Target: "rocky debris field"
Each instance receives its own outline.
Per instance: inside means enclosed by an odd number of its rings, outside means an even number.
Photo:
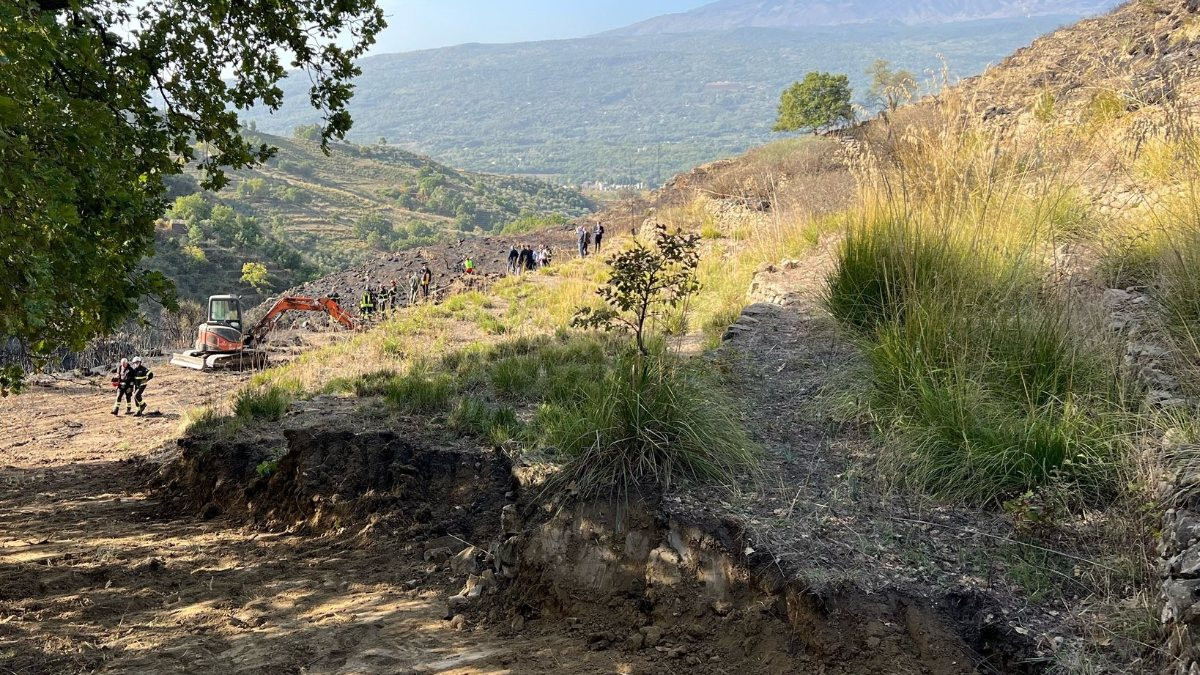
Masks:
[[[554,260],[561,261],[578,256],[573,230],[555,229],[509,237],[478,237],[466,238],[456,243],[442,244],[388,254],[381,254],[365,265],[327,276],[283,291],[278,295],[325,296],[338,295],[347,307],[357,312],[358,299],[368,283],[375,285],[389,285],[395,279],[403,297],[407,301],[409,279],[427,263],[434,277],[430,288],[436,290],[449,288],[463,277],[461,261],[469,255],[475,263],[478,277],[499,278],[508,274],[507,257],[511,246],[527,244],[534,247],[545,245],[551,248]],[[271,300],[259,307],[259,311],[265,311]]]

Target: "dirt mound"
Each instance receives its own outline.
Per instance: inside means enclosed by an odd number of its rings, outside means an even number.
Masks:
[[[285,429],[279,446],[259,440],[227,441],[188,437],[180,441],[181,456],[164,470],[162,490],[170,508],[198,512],[207,519],[222,514],[240,517],[269,528],[304,527],[320,532],[361,525],[416,539],[451,534],[472,542],[493,538],[505,496],[512,488],[509,464],[502,455],[450,448],[427,447],[391,431],[361,433],[317,428]]]

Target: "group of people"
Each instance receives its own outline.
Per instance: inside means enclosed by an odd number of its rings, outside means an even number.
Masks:
[[[575,232],[577,240],[579,253],[580,257],[586,257],[591,252],[597,252],[601,251],[602,241],[605,233],[605,229],[602,223],[598,222],[591,228],[584,224],[577,226]]]
[[[370,317],[378,313],[382,313],[402,307],[401,291],[397,279],[393,278],[389,284],[382,284],[377,288],[369,278],[360,299],[359,306],[360,315],[364,317]],[[415,305],[419,296],[424,300],[428,300],[433,276],[428,264],[424,263],[420,269],[412,274],[408,281],[408,305]]]
[[[153,373],[147,368],[140,356],[136,356],[131,359],[122,358],[114,373],[112,381],[113,385],[117,390],[116,402],[112,411],[112,415],[119,415],[122,400],[126,401],[126,415],[143,416],[147,405],[143,398],[148,382],[154,377]],[[136,404],[136,413],[133,409]]]
[[[551,265],[553,257],[552,249],[545,245],[534,248],[527,244],[517,245],[512,245],[508,254],[508,268],[510,274],[520,274],[525,271],[531,271]]]
[[[374,286],[369,279],[360,298],[359,308],[361,316],[366,317],[402,307],[401,298],[397,280],[393,278],[389,285]],[[509,273],[514,275],[546,267],[552,263],[553,253],[550,247],[545,244],[535,247],[527,243],[511,245],[507,258]],[[597,221],[592,227],[581,223],[575,230],[580,256],[585,257],[591,253],[600,251],[605,233],[605,226]],[[408,305],[417,304],[418,296],[424,301],[430,297],[431,272],[427,263],[410,277]],[[478,273],[474,259],[468,253],[458,262],[464,275],[470,277]]]

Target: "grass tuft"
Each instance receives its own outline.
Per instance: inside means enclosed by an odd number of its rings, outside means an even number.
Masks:
[[[417,414],[431,414],[445,411],[454,393],[453,379],[446,374],[432,372],[423,364],[417,364],[404,376],[395,376],[387,380],[382,389],[383,398],[390,406],[403,412]]]
[[[871,407],[879,422],[903,441],[895,473],[915,488],[941,496],[990,505],[1059,480],[1073,486],[1080,498],[1092,504],[1114,499],[1128,459],[1124,442],[1126,416],[1117,348],[1083,338],[1088,331],[1054,293],[1041,286],[1025,256],[988,255],[983,249],[942,232],[895,220],[861,227],[844,241],[826,299],[830,311],[863,341],[870,370]]]
[[[245,420],[277,421],[283,418],[295,397],[295,392],[285,387],[274,385],[269,385],[264,387],[254,388],[247,388],[238,392],[234,398],[233,409],[236,417]]]
[[[571,459],[558,479],[560,486],[569,484],[585,496],[622,496],[651,483],[664,488],[680,482],[713,482],[726,485],[739,484],[755,467],[758,453],[734,414],[735,408],[711,380],[660,351],[644,358],[631,353],[618,357],[602,379],[580,383],[576,396],[564,401],[543,403],[536,414],[532,431],[544,447],[552,448]]]

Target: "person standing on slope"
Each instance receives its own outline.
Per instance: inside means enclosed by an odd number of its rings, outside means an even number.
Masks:
[[[582,224],[576,227],[576,232],[579,255],[581,258],[587,256],[587,236],[588,238],[587,228]]]
[[[517,246],[514,243],[510,248],[508,255],[508,268],[510,274],[516,274],[517,270],[517,264],[519,253]]]
[[[522,244],[519,251],[516,264],[516,270],[518,275],[522,274],[526,268],[527,262],[527,252],[528,248],[526,245]]]
[[[399,307],[400,298],[397,278],[393,277],[387,292],[388,295],[387,300],[388,309],[393,310],[393,311]]]
[[[412,306],[416,304],[418,292],[421,280],[421,276],[419,272],[414,272],[409,279],[409,306]]]
[[[372,286],[368,285],[365,289],[360,299],[360,315],[365,318],[369,318],[374,313],[376,301]]]
[[[432,274],[427,263],[423,263],[421,272],[420,283],[423,300],[428,300],[430,295],[430,285],[432,281]]]
[[[594,248],[597,253],[601,250],[601,243],[605,232],[605,228],[601,222],[597,222],[593,231],[594,239]]]

